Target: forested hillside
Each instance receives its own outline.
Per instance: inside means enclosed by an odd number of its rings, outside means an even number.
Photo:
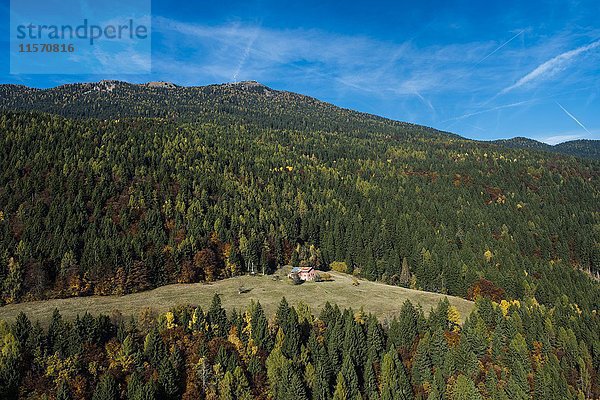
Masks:
[[[196,87],[180,87],[168,82],[156,82],[140,85],[117,81],[103,81],[94,83],[70,84],[43,90],[17,85],[0,85],[0,110],[41,111],[73,118],[113,119],[127,117],[155,117],[185,121],[247,124],[269,129],[326,130],[364,135],[370,133],[383,133],[412,138],[423,135],[434,136],[459,137],[453,134],[405,122],[400,122],[336,107],[313,98],[294,93],[274,90],[254,81]],[[539,150],[595,159],[600,159],[600,140],[573,140],[553,146],[530,139],[517,137],[512,139],[489,142],[505,147]]]
[[[75,118],[114,119],[128,117],[148,117],[190,122],[228,124],[245,124],[268,129],[292,129],[310,131],[319,130],[344,132],[362,136],[372,133],[383,134],[392,134],[409,138],[426,135],[437,135],[456,136],[422,126],[390,120],[376,116],[340,108],[313,98],[294,93],[274,90],[254,81],[196,87],[161,87],[131,84],[118,81],[103,81],[96,83],[71,84],[43,90],[14,85],[0,85],[0,110],[40,111]]]
[[[253,82],[196,88],[160,87],[104,82],[40,90],[8,85],[0,86],[0,275],[0,297],[3,304],[44,298],[131,293],[174,282],[207,282],[248,272],[270,273],[287,264],[330,268],[386,283],[476,299],[476,310],[461,327],[455,310],[446,303],[428,316],[407,302],[396,319],[381,323],[364,313],[328,307],[315,319],[303,305],[296,310],[283,302],[275,320],[268,323],[261,306],[227,316],[217,297],[209,311],[184,306],[159,317],[145,313],[136,321],[86,315],[69,322],[56,315],[46,330],[21,315],[13,326],[0,322],[0,391],[10,397],[122,399],[218,398],[337,399],[375,398],[394,399],[506,399],[597,398],[600,361],[599,315],[600,231],[600,161],[466,140],[450,133],[345,110],[298,94],[275,91]]]
[[[19,107],[58,112],[76,119],[26,112],[4,112],[0,120],[1,160],[0,194],[2,263],[2,301],[9,302],[46,297],[134,292],[170,282],[210,281],[247,271],[272,272],[280,265],[306,263],[326,268],[331,264],[369,279],[472,298],[482,290],[496,299],[532,296],[547,304],[564,294],[585,309],[597,308],[599,287],[577,270],[593,275],[600,269],[598,209],[600,163],[482,144],[437,131],[345,110],[299,95],[274,91],[256,83],[189,88],[153,88],[116,82],[69,85],[45,91],[3,85],[5,108],[12,98],[26,98]],[[153,118],[131,117],[152,111]]]

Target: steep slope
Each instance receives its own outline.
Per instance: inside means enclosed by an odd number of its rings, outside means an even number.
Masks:
[[[252,269],[270,272],[290,262],[325,266],[336,260],[361,277],[465,297],[486,293],[496,299],[532,296],[549,305],[565,294],[583,309],[592,310],[600,303],[599,287],[573,267],[595,274],[600,270],[600,233],[597,229],[600,163],[518,149],[514,150],[437,135],[411,138],[358,131],[354,134],[305,130],[269,129],[245,124],[193,123],[143,118],[122,120],[73,119],[11,111],[0,116],[0,230],[2,301],[7,302],[62,296],[129,293],[175,282],[213,281]]]
[[[5,302],[61,296],[133,292],[170,283],[220,279],[256,268],[271,272],[290,262],[324,266],[336,261],[357,275],[396,284],[472,298],[483,291],[496,298],[520,298],[534,294],[539,301],[552,304],[559,295],[568,294],[579,306],[591,310],[600,304],[598,286],[576,270],[595,276],[600,270],[600,237],[598,214],[600,162],[546,153],[544,145],[524,139],[508,142],[516,148],[466,140],[451,134],[343,109],[302,95],[277,91],[255,82],[187,88],[165,83],[137,85],[114,81],[69,85],[43,90],[11,85],[0,86],[0,109],[5,109],[0,118],[0,201],[1,299]]]
[[[457,138],[461,136],[419,125],[391,120],[334,106],[310,97],[290,92],[274,90],[257,82],[253,81],[194,87],[177,86],[169,82],[151,82],[144,84],[131,84],[125,82],[107,80],[93,83],[69,84],[47,89],[38,89],[12,84],[0,85],[0,110],[40,111],[72,118],[117,119],[127,117],[149,117],[191,122],[217,122],[223,124],[250,124],[261,128],[274,129],[318,130],[363,135],[367,134],[392,135],[408,140],[420,137],[443,136]],[[517,137],[490,142],[502,146],[538,150],[595,159],[600,159],[600,141],[588,140],[571,141],[552,146],[528,138]]]
[[[223,124],[249,124],[263,128],[272,129],[321,130],[327,131],[351,133],[363,135],[370,133],[400,136],[408,139],[420,136],[456,136],[422,126],[390,120],[376,116],[337,107],[310,97],[294,93],[274,90],[254,81],[196,87],[181,87],[166,83],[152,83],[141,85],[117,81],[102,81],[95,83],[69,84],[48,89],[34,89],[16,85],[0,85],[0,110],[40,111],[72,118],[116,119],[126,117],[149,117],[191,122],[217,122]]]

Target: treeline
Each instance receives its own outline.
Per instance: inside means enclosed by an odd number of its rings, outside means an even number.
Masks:
[[[60,296],[130,293],[173,282],[209,281],[251,271],[270,273],[286,263],[310,263],[325,269],[333,262],[345,265],[346,271],[369,279],[472,298],[482,291],[496,300],[532,297],[547,305],[563,293],[584,310],[597,309],[600,302],[599,286],[578,270],[594,275],[600,270],[600,232],[598,228],[599,163],[517,150],[502,150],[452,138],[405,139],[384,135],[355,136],[332,132],[261,129],[241,125],[193,124],[147,119],[115,121],[73,120],[39,114],[3,113],[0,117],[0,298],[3,303]]]
[[[291,306],[283,298],[274,318],[269,321],[259,303],[252,303],[245,312],[232,312],[228,317],[216,294],[209,309],[181,305],[158,317],[146,309],[136,320],[118,315],[94,317],[88,314],[67,322],[56,310],[46,330],[21,313],[13,324],[0,321],[0,391],[6,400],[21,398],[117,400],[122,399],[314,399],[426,399],[430,400],[495,399],[591,399],[600,397],[598,378],[600,363],[600,322],[597,314],[584,313],[563,297],[550,309],[532,300],[495,303],[480,297],[472,314],[460,325],[458,311],[445,300],[426,317],[421,309],[405,301],[397,318],[381,323],[372,315],[327,304],[316,318],[306,305]]]

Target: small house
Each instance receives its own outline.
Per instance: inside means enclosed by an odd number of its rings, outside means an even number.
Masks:
[[[309,267],[293,267],[288,277],[292,278],[292,275],[297,274],[300,279],[304,281],[313,281],[315,278],[317,274],[317,270],[315,268],[309,266]]]

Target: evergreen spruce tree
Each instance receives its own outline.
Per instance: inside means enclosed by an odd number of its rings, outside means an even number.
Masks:
[[[342,363],[341,373],[343,376],[346,387],[346,391],[349,399],[357,399],[360,395],[359,382],[355,367],[352,360],[351,356],[347,352]]]
[[[32,333],[33,327],[28,317],[22,312],[20,312],[17,317],[15,322],[14,331],[14,335],[18,341],[21,349],[23,350],[27,349],[27,343]]]
[[[395,354],[394,361],[396,365],[397,373],[399,381],[398,380],[399,392],[399,399],[404,400],[414,400],[414,395],[411,383],[408,374],[404,365],[400,359],[397,354]]]
[[[333,395],[333,400],[350,400],[351,398],[348,393],[347,386],[345,380],[341,371],[338,374],[336,381],[335,389]]]
[[[298,356],[300,349],[301,334],[296,311],[293,307],[291,307],[287,316],[287,320],[284,326],[284,330],[285,338],[282,350],[284,354],[287,357],[292,359]]]
[[[108,373],[104,373],[106,374],[102,375],[96,387],[91,400],[118,400],[118,390],[117,385],[113,377]]]
[[[171,361],[168,357],[163,359],[159,366],[158,371],[158,381],[160,388],[161,397],[167,400],[173,399],[172,400],[176,399],[179,393],[178,378],[177,380],[178,372]]]
[[[412,378],[415,386],[420,386],[427,382],[431,383],[432,378],[431,369],[432,365],[429,353],[429,334],[427,333],[419,342],[412,363]]]
[[[369,358],[366,363],[364,369],[363,376],[364,398],[370,400],[374,400],[379,399],[379,395],[377,381],[375,373],[373,366],[373,359]]]
[[[417,323],[418,315],[414,307],[410,301],[406,300],[403,304],[400,313],[398,321],[399,329],[396,345],[406,349],[410,349],[417,334]]]
[[[319,362],[316,367],[315,372],[315,376],[314,383],[312,389],[312,400],[330,400],[330,393],[329,382],[327,378],[327,374],[323,365]]]
[[[138,373],[134,372],[129,378],[127,385],[127,400],[141,400],[143,395],[144,382],[143,382]]]
[[[249,384],[248,380],[241,367],[237,366],[234,371],[233,375],[235,384],[235,398],[239,400],[252,400],[252,395]]]
[[[404,287],[409,287],[411,282],[411,274],[407,258],[403,256],[402,265],[399,281],[400,281],[400,285]]]
[[[274,348],[267,358],[266,363],[267,377],[269,382],[270,394],[275,398],[281,398],[281,394],[286,390],[286,382],[285,381],[288,367],[291,362],[282,354],[281,347],[284,339],[283,336],[283,331],[279,328]]]
[[[370,315],[367,322],[367,347],[368,345],[367,357],[373,360],[379,360],[382,354],[385,349],[385,343],[384,334],[380,325],[375,316]]]
[[[220,296],[216,292],[212,300],[211,305],[208,311],[207,315],[207,319],[210,325],[213,335],[221,337],[226,337],[228,333],[229,329],[229,322],[227,318],[226,311],[222,308]]]
[[[282,381],[279,390],[280,394],[277,398],[287,399],[294,400],[303,400],[308,399],[304,385],[300,374],[297,370],[291,363],[287,363],[283,369]]]
[[[384,354],[381,365],[381,400],[412,400],[414,397],[410,381],[403,365],[396,351],[391,349],[388,353]]]
[[[443,367],[446,356],[449,350],[447,341],[442,330],[438,328],[432,333],[430,341],[429,351],[433,365],[439,367]]]
[[[155,326],[150,331],[145,337],[143,350],[145,358],[150,362],[153,366],[158,367],[162,361],[165,356],[166,351],[164,347],[164,343]]]
[[[251,308],[252,334],[252,338],[255,345],[262,349],[266,351],[271,351],[273,345],[271,336],[268,325],[267,319],[265,315],[264,310],[260,303],[260,302],[254,304]]]
[[[478,391],[473,381],[468,377],[464,375],[460,374],[457,378],[455,383],[452,388],[451,395],[451,400],[483,400],[482,396]]]
[[[438,386],[438,384],[434,381],[431,386],[429,392],[429,393],[426,399],[429,400],[442,400],[443,398],[442,394],[443,392]]]
[[[70,391],[68,384],[65,380],[63,380],[59,383],[58,388],[56,394],[56,400],[70,400],[72,399]]]

